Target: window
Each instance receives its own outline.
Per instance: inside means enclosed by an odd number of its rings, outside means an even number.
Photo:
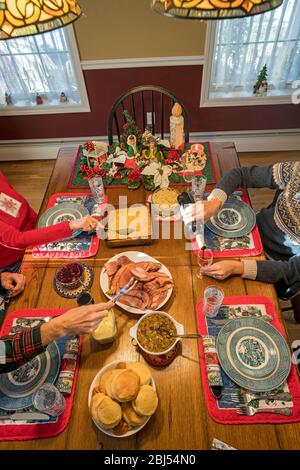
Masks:
[[[76,112],[85,112],[90,110],[78,53],[72,26],[70,26],[42,34],[4,41],[0,41],[0,115],[37,114]],[[11,96],[12,105],[6,106],[5,93]],[[44,104],[36,105],[36,99],[37,92],[42,98]],[[65,102],[59,101],[62,91],[69,100]]]
[[[286,0],[281,7],[264,14],[242,19],[218,21],[208,25],[206,44],[204,76],[201,101],[201,106],[227,106],[284,103],[291,103],[291,95],[293,91],[293,82],[300,80],[300,0]],[[268,97],[253,97],[253,87],[260,71],[266,63],[268,70]]]

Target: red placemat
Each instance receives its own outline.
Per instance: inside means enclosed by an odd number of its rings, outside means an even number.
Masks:
[[[68,186],[69,189],[83,189],[88,187],[88,178],[80,173],[80,168],[81,164],[80,160],[82,155],[82,147],[83,146],[79,145],[76,156],[74,162]],[[205,175],[207,178],[207,184],[216,184],[216,175],[210,144],[209,142],[204,142],[200,144],[205,147],[205,151],[207,158],[206,167],[200,173]],[[115,179],[108,185],[104,184],[106,188],[127,188],[127,185]],[[186,186],[186,182],[184,181],[182,177],[182,173],[177,173],[182,179],[182,181],[178,183],[174,183],[170,185],[171,187],[182,186]],[[185,149],[188,150],[193,144],[197,144],[199,142],[191,142],[185,145]],[[180,149],[182,150],[182,146]]]
[[[209,414],[214,421],[223,424],[250,424],[291,423],[300,421],[300,386],[299,379],[295,365],[293,364],[287,381],[293,400],[293,412],[292,416],[286,416],[268,413],[264,414],[257,414],[253,416],[248,416],[238,415],[235,408],[220,408],[218,401],[213,395],[209,387],[206,370],[206,365],[204,355],[204,350],[202,341],[198,341],[200,361],[200,365],[204,395]],[[238,297],[225,297],[221,306],[261,305],[264,305],[267,313],[273,317],[272,325],[281,333],[285,336],[283,330],[272,302],[268,298],[261,296],[242,296]],[[208,327],[206,318],[202,311],[202,301],[197,302],[197,318],[198,332],[202,335],[208,335]]]
[[[207,247],[212,249],[214,258],[231,258],[236,257],[257,256],[261,255],[263,251],[263,247],[257,225],[256,224],[251,233],[246,237],[250,237],[250,242],[252,246],[248,248],[237,248],[220,250],[216,250],[210,247],[209,239],[207,239]],[[237,190],[243,193],[241,196],[241,200],[250,206],[251,206],[250,200],[245,190],[240,188]],[[195,240],[192,240],[193,251],[196,256],[198,254],[199,248]],[[213,233],[212,235],[213,244],[217,240],[215,239],[226,240],[222,237],[219,237]]]
[[[40,258],[49,258],[53,259],[58,258],[66,259],[71,258],[87,258],[95,256],[98,250],[100,241],[96,235],[92,235],[89,250],[85,251],[72,250],[68,251],[62,250],[42,250],[38,247],[32,248],[32,256]],[[50,197],[47,207],[47,209],[54,206],[58,198],[64,196],[74,197],[77,196],[91,196],[91,194],[85,193],[56,193]],[[108,196],[106,195],[104,204],[107,204],[108,200]]]
[[[77,379],[79,368],[79,364],[82,344],[82,340],[80,337],[79,347],[74,375],[74,379],[71,393],[69,396],[65,396],[66,404],[66,408],[63,414],[57,418],[56,422],[48,423],[50,422],[39,423],[17,424],[18,423],[10,424],[0,425],[0,440],[6,441],[19,440],[27,440],[52,437],[57,435],[64,431],[70,420],[74,397]],[[20,309],[9,314],[2,326],[0,336],[7,336],[11,329],[14,319],[19,318],[34,318],[55,317],[64,313],[67,309]]]

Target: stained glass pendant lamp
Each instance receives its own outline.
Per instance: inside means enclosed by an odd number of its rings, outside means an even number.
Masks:
[[[193,19],[214,20],[239,18],[264,13],[280,6],[283,2],[283,0],[151,0],[153,10],[163,15],[180,18]]]
[[[77,0],[0,0],[0,40],[20,37],[37,34],[53,30],[67,25],[79,18],[81,14],[81,10]]]

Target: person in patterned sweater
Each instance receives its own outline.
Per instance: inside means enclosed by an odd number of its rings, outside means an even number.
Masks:
[[[261,210],[257,215],[257,222],[267,259],[263,261],[245,260],[237,261],[233,260],[219,261],[208,267],[201,268],[203,274],[219,280],[225,279],[232,275],[239,275],[245,278],[275,284],[282,281],[287,287],[291,287],[294,293],[300,291],[300,162],[285,162],[261,167],[255,166],[236,168],[228,172],[221,180],[204,203],[204,216],[205,222],[218,212],[230,194],[239,187],[246,188],[270,188],[276,190],[275,197],[270,207]],[[193,219],[197,210],[197,202],[195,207],[189,209],[188,216]]]

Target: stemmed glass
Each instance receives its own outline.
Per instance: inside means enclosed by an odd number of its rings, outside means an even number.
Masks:
[[[195,175],[192,180],[192,191],[195,201],[199,201],[203,200],[203,198],[206,186],[207,180],[207,178],[205,176],[201,175]]]
[[[205,267],[209,267],[213,262],[213,251],[207,248],[202,248],[204,249],[200,249],[197,254],[197,262],[200,268],[197,274],[198,279],[202,279],[203,277],[201,271],[202,268]]]
[[[183,174],[183,178],[184,180],[187,184],[189,187],[193,182],[194,176],[194,172],[192,171],[185,171]]]

